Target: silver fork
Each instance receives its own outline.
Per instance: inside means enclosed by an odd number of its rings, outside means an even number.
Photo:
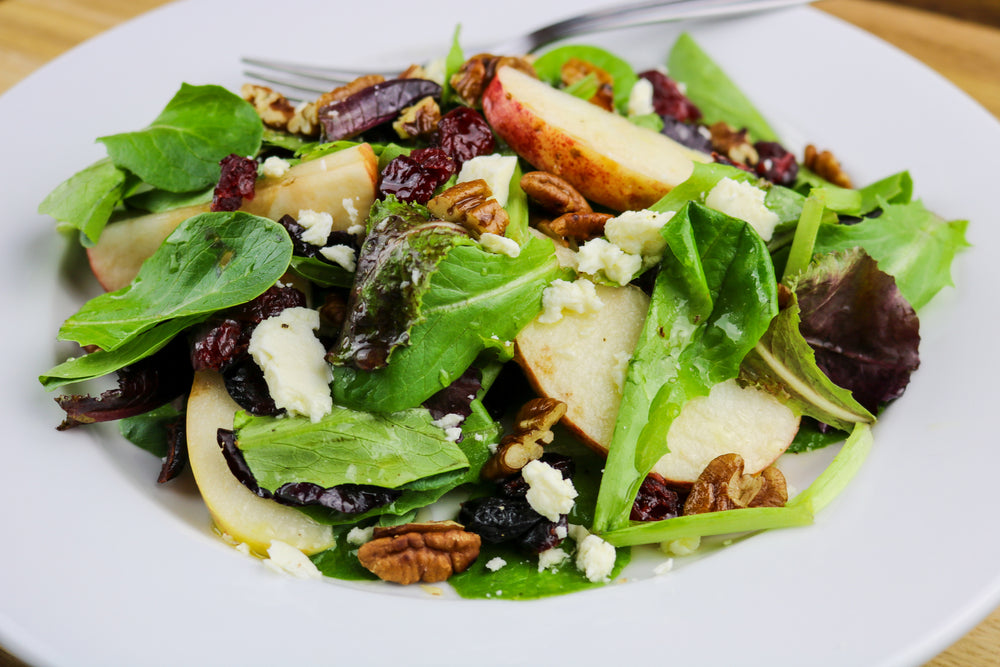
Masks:
[[[556,22],[498,44],[476,51],[510,55],[529,54],[545,46],[568,37],[647,24],[746,14],[804,4],[813,0],[660,0],[621,5],[583,14]],[[385,73],[391,68],[384,68],[381,72],[345,69],[248,57],[243,57],[241,62],[255,69],[246,69],[243,74],[251,78],[284,88],[319,94],[329,91],[333,85],[346,83],[364,74]],[[403,71],[408,64],[395,69],[396,73]]]

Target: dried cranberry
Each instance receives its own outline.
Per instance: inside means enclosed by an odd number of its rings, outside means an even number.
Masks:
[[[469,107],[457,107],[443,116],[438,123],[438,145],[460,166],[465,162],[477,156],[491,154],[495,147],[495,141],[491,128],[480,113]]]
[[[270,498],[272,494],[259,486],[249,467],[242,452],[236,444],[235,431],[228,429],[218,428],[217,433],[217,441],[222,451],[228,467],[236,479],[252,492],[263,498]]]
[[[655,70],[649,70],[638,74],[642,78],[647,80],[653,85],[653,106],[655,113],[661,116],[666,116],[682,122],[695,122],[701,118],[702,114],[696,105],[682,93],[676,82],[662,72]]]
[[[505,498],[490,496],[467,501],[461,505],[458,520],[467,530],[479,534],[484,541],[494,544],[517,540],[540,522],[548,521],[532,509],[524,498]]]
[[[346,514],[359,514],[386,505],[395,500],[401,495],[402,491],[367,485],[345,484],[327,488],[310,482],[285,483],[273,492],[274,499],[281,503],[296,506],[319,506]]]
[[[439,186],[450,178],[457,170],[455,161],[443,150],[439,148],[424,148],[415,150],[410,153],[409,157],[418,163]]]
[[[277,408],[270,394],[262,371],[253,359],[248,356],[244,356],[230,366],[222,373],[228,393],[239,406],[248,412],[255,415],[273,415],[281,413],[281,409]]]
[[[630,519],[634,521],[654,521],[678,517],[682,508],[677,492],[669,487],[661,476],[654,473],[646,477],[639,489],[630,514]]]
[[[245,354],[249,336],[244,335],[245,325],[233,319],[227,318],[222,320],[206,323],[199,327],[192,336],[191,347],[191,362],[194,370],[223,370],[237,359]]]
[[[537,554],[559,545],[568,533],[568,519],[566,515],[560,515],[558,523],[546,520],[540,521],[523,534],[518,541],[518,545],[525,551],[532,554]]]
[[[257,164],[254,160],[234,154],[230,154],[221,161],[221,172],[219,182],[215,189],[211,206],[211,211],[234,211],[239,209],[244,198],[250,200],[254,198],[257,173]]]
[[[776,142],[770,142],[758,141],[754,145],[760,159],[755,168],[757,175],[779,185],[790,187],[795,183],[798,173],[799,166],[795,155]]]
[[[454,161],[440,148],[414,150],[409,156],[399,156],[392,160],[382,172],[379,187],[380,196],[392,194],[402,201],[425,204],[433,195],[437,187],[444,183],[457,170]]]
[[[232,317],[257,324],[265,319],[278,315],[287,308],[306,306],[305,295],[299,290],[291,286],[281,286],[275,285],[254,299],[229,312]]]

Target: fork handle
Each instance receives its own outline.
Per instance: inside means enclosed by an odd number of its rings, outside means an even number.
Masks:
[[[756,12],[809,3],[810,0],[656,0],[656,1],[627,4],[594,11],[542,27],[528,34],[493,47],[497,53],[529,53],[541,47],[567,37],[646,24]]]

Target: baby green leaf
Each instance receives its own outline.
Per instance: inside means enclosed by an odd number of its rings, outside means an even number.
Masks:
[[[187,192],[201,189],[218,181],[220,170],[219,162],[230,153],[254,156],[259,149],[263,134],[263,126],[254,108],[239,96],[215,85],[195,86],[184,84],[154,121],[146,129],[102,137],[97,140],[104,143],[114,164],[135,173],[146,183],[173,192]]]
[[[195,319],[253,299],[275,283],[287,269],[292,251],[292,243],[283,227],[267,219],[241,212],[200,214],[185,221],[168,237],[154,255],[143,264],[137,277],[127,288],[93,298],[65,322],[59,333],[59,339],[76,341],[82,345],[94,345],[106,351],[115,350],[161,323],[176,319]]]
[[[41,203],[38,210],[41,214],[53,216],[56,220],[80,231],[83,242],[87,244],[96,243],[113,210],[122,199],[126,182],[126,173],[115,166],[110,160],[105,158],[75,174],[55,188]]]

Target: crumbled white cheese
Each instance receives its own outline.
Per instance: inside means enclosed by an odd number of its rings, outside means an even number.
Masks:
[[[455,182],[460,183],[480,179],[486,182],[493,196],[501,206],[506,206],[509,196],[510,183],[517,165],[517,157],[497,154],[492,154],[474,157],[463,164]]]
[[[265,177],[274,178],[280,178],[286,175],[291,165],[287,160],[276,156],[270,156],[264,160],[261,166],[262,173]]]
[[[652,83],[648,79],[640,78],[633,85],[627,103],[627,111],[629,116],[647,115],[655,112],[653,104],[653,95],[654,91]]]
[[[332,372],[325,358],[326,349],[313,332],[319,328],[319,312],[301,306],[286,309],[276,316],[265,319],[254,329],[247,350],[263,372],[265,381],[276,406],[285,409],[288,413],[308,416],[314,423],[332,411],[332,398],[330,387]]]
[[[332,246],[324,247],[319,250],[320,254],[326,259],[339,265],[343,268],[350,272],[354,272],[356,268],[356,254],[354,249],[347,245],[338,244]]]
[[[356,224],[348,227],[347,233],[356,236],[364,236],[366,233],[366,227],[362,224]]]
[[[576,263],[578,271],[586,274],[595,275],[602,273],[610,280],[620,285],[627,285],[642,267],[642,260],[640,256],[627,253],[616,245],[603,238],[595,238],[585,243],[576,253]]]
[[[561,525],[557,525],[554,531],[555,536],[560,540],[565,539],[568,535],[568,530],[567,526]]]
[[[585,538],[591,534],[589,530],[584,526],[577,524],[568,524],[568,529],[569,537],[574,540],[577,544],[581,543]]]
[[[439,419],[432,421],[432,424],[440,428],[445,431],[446,439],[455,443],[461,437],[462,433],[460,425],[465,419],[461,414],[451,413],[443,416]]]
[[[668,558],[661,563],[656,566],[653,571],[654,575],[661,576],[670,572],[673,568],[674,562],[672,558]]]
[[[608,581],[610,574],[614,567],[616,556],[616,552],[613,546],[596,535],[590,534],[578,544],[575,562],[578,569],[592,582]]]
[[[525,497],[532,509],[554,522],[558,521],[561,515],[566,514],[572,509],[577,492],[570,479],[564,479],[561,472],[547,463],[535,459],[522,468],[522,475],[529,488]]]
[[[519,257],[520,251],[520,247],[516,241],[507,237],[488,232],[482,234],[479,239],[480,243],[484,249],[492,253],[506,255],[513,258]]]
[[[542,572],[548,569],[554,569],[560,565],[569,558],[569,554],[560,548],[556,547],[544,550],[538,554],[538,571]]]
[[[372,539],[374,531],[374,527],[370,527],[365,528],[359,527],[355,527],[350,530],[347,535],[346,538],[347,543],[354,546],[360,546],[366,543]]]
[[[296,221],[305,229],[302,235],[302,239],[304,242],[319,246],[325,246],[332,231],[333,220],[331,214],[324,212],[319,212],[309,209],[304,209],[299,211]]]
[[[648,210],[627,211],[607,221],[605,225],[604,232],[607,239],[627,253],[652,258],[658,260],[666,247],[666,242],[660,233],[661,228],[674,216],[673,212],[656,212]]]
[[[700,547],[701,538],[697,536],[693,537],[681,538],[675,540],[664,542],[660,544],[660,549],[663,553],[676,556],[686,556],[695,553]]]
[[[485,567],[492,572],[495,572],[507,565],[506,560],[500,557],[494,557],[485,564]]]
[[[769,241],[779,220],[777,215],[765,206],[766,192],[749,183],[728,178],[723,178],[712,189],[706,197],[705,203],[709,207],[726,214],[746,221],[756,230],[765,241]]]
[[[341,204],[348,216],[349,221],[353,225],[358,225],[360,218],[360,214],[353,199],[349,197],[342,200]]]
[[[542,305],[543,311],[537,318],[540,323],[553,323],[562,319],[564,311],[571,311],[581,314],[598,311],[604,305],[597,293],[594,283],[584,278],[580,278],[572,282],[560,279],[553,280],[542,292]]]
[[[269,558],[263,561],[266,566],[277,572],[289,574],[295,577],[305,579],[323,577],[314,563],[300,550],[281,541],[273,540],[267,550]]]

